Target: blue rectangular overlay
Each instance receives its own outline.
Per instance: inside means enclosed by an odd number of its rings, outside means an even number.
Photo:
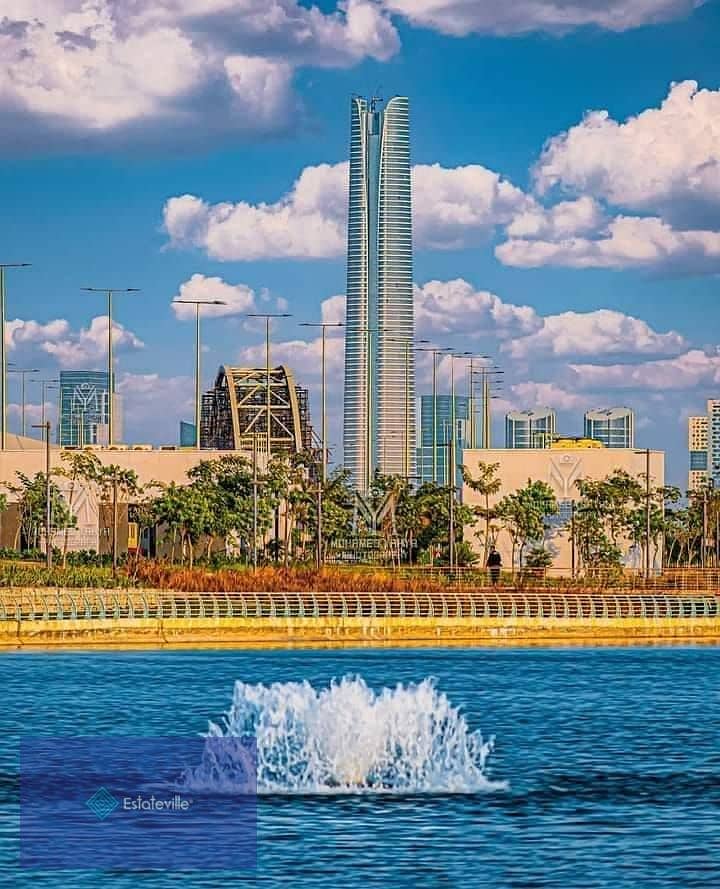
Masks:
[[[191,871],[246,870],[256,867],[256,751],[254,737],[130,738],[124,737],[23,737],[20,746],[20,864],[23,868]]]

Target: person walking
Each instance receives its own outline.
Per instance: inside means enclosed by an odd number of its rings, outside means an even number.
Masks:
[[[493,586],[497,585],[499,581],[502,565],[502,559],[500,554],[493,545],[491,546],[487,561],[487,567],[489,570],[491,582]]]

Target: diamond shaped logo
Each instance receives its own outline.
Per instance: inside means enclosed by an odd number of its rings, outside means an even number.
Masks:
[[[86,801],[86,805],[96,816],[100,820],[105,820],[121,804],[105,787],[101,787]]]

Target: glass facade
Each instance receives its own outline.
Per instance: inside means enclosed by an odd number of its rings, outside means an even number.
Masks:
[[[347,271],[344,414],[344,461],[356,489],[366,491],[376,470],[389,474],[414,475],[415,425],[413,421],[414,387],[411,184],[408,98],[395,96],[380,110],[378,101],[354,97],[351,101],[351,131]]]
[[[707,403],[708,429],[708,463],[707,468],[709,479],[716,488],[720,487],[720,400],[716,399],[710,399]]]
[[[506,448],[513,449],[544,448],[550,448],[556,432],[556,414],[550,407],[535,410],[515,411],[506,414]]]
[[[634,413],[630,408],[619,407],[589,411],[585,415],[585,437],[602,442],[605,447],[612,448],[635,448],[634,431]]]
[[[82,446],[107,443],[108,419],[108,372],[77,370],[79,371],[61,371],[59,375],[59,419],[57,433],[57,442],[62,446]],[[116,441],[120,438],[116,401],[114,418],[116,433]]]
[[[708,464],[708,456],[707,451],[690,451],[690,459],[689,466],[690,470],[707,470]]]
[[[184,421],[180,421],[179,430],[179,442],[181,447],[195,447],[196,443],[196,428],[195,424]]]
[[[417,468],[420,483],[436,482],[441,485],[448,485],[448,444],[453,423],[452,410],[452,399],[450,395],[437,395],[435,401],[435,413],[433,409],[433,395],[423,395],[419,400],[419,423],[420,439],[417,450]],[[469,399],[465,396],[455,396],[455,434],[456,484],[460,485],[462,478],[461,470],[463,450],[469,447]],[[435,450],[433,446],[433,428],[436,430]]]

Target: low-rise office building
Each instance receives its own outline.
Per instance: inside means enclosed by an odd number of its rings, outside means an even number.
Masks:
[[[141,487],[156,482],[162,485],[173,482],[180,485],[188,483],[187,472],[202,461],[226,457],[230,454],[244,457],[248,462],[257,461],[258,470],[262,471],[266,462],[264,452],[210,450],[169,446],[154,448],[149,445],[119,445],[111,447],[94,447],[85,449],[96,455],[103,465],[113,464],[136,473]],[[63,452],[72,453],[81,449],[50,447],[51,476],[76,519],[76,527],[57,532],[54,542],[55,546],[64,546],[66,537],[68,551],[91,550],[107,553],[111,548],[110,516],[100,503],[96,492],[56,473],[60,469],[67,469],[67,463],[61,456]],[[46,458],[45,444],[38,440],[8,434],[8,448],[0,453],[0,488],[8,498],[8,508],[0,516],[0,547],[15,548],[19,541],[19,518],[16,497],[6,486],[17,484],[19,472],[30,478],[45,472]],[[122,503],[120,511],[120,521],[118,529],[118,548],[121,553],[128,550],[128,503]]]
[[[553,556],[553,569],[570,572],[573,559],[570,529],[574,502],[580,498],[576,482],[580,479],[603,479],[617,469],[624,470],[645,484],[646,464],[646,452],[629,449],[587,447],[581,441],[579,447],[571,442],[565,447],[558,447],[558,442],[552,448],[468,450],[463,452],[463,463],[471,474],[476,474],[478,463],[498,464],[498,474],[501,484],[500,492],[489,500],[492,506],[504,496],[524,487],[530,481],[545,481],[554,491],[558,504],[558,513],[547,520],[549,527],[544,544]],[[512,541],[509,533],[496,522],[492,542],[500,552],[504,567],[512,568]],[[650,451],[650,483],[653,488],[664,485],[664,451]],[[461,490],[464,505],[484,507],[484,499],[466,483]],[[626,543],[624,547],[624,562],[630,567],[641,567],[642,557],[636,547]],[[476,553],[483,553],[482,526],[479,524],[465,534]],[[660,568],[662,552],[653,555]]]

